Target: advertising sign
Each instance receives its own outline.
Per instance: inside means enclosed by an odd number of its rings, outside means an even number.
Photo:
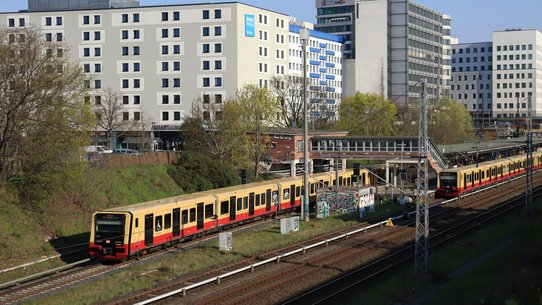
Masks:
[[[255,37],[255,19],[254,15],[249,14],[245,14],[245,37]]]

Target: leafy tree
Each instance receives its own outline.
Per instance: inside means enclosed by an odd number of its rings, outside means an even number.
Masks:
[[[476,138],[474,126],[472,118],[463,105],[449,99],[440,99],[428,110],[428,134],[436,143],[445,145],[472,141]]]
[[[262,143],[262,135],[265,135],[272,124],[273,117],[274,117],[279,104],[277,100],[267,88],[261,88],[255,85],[249,84],[238,90],[234,98],[227,101],[236,111],[240,128],[245,131],[254,133],[254,139],[250,142],[250,150],[254,161],[254,175],[258,179],[259,171],[259,162],[265,152]]]
[[[36,176],[40,173],[47,173],[35,179],[40,180],[49,178],[52,171],[62,169],[65,165],[63,161],[77,156],[77,150],[88,140],[87,131],[92,129],[93,117],[90,104],[84,102],[84,78],[81,69],[68,61],[67,47],[61,43],[46,41],[38,29],[30,27],[22,29],[0,28],[0,96],[0,184],[5,183],[8,178],[27,173]]]
[[[396,107],[391,101],[385,100],[382,96],[375,94],[366,94],[358,93],[354,96],[346,99],[341,102],[340,117],[337,127],[340,129],[349,131],[349,135],[362,136],[390,136],[394,134],[394,125],[396,114]]]

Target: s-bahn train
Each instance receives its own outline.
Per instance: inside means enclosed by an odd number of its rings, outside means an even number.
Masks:
[[[525,173],[525,167],[526,157],[524,155],[508,158],[504,158],[481,163],[476,166],[475,164],[466,166],[443,170],[438,176],[437,187],[435,198],[451,198],[456,197],[463,193],[469,192],[500,181],[516,176],[520,175]],[[538,169],[542,164],[542,151],[533,152],[533,168]]]
[[[89,246],[89,253],[92,258],[103,260],[122,261],[128,258],[145,254],[150,250],[239,224],[266,217],[283,210],[289,210],[300,207],[303,186],[302,177],[295,177],[247,184],[217,189],[104,210],[93,214]],[[335,172],[314,174],[310,181],[310,197],[315,198],[317,187],[336,186]],[[351,186],[354,182],[353,169],[339,172],[339,185]],[[360,170],[359,179],[362,186],[368,181],[368,171]]]

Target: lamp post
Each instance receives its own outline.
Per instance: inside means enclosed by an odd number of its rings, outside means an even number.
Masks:
[[[303,57],[302,55],[303,65],[303,116],[304,120],[303,129],[303,141],[304,145],[303,156],[304,163],[303,178],[303,183],[304,187],[303,198],[301,209],[301,218],[308,222],[309,220],[309,194],[308,171],[308,122],[307,92],[307,76],[306,49],[309,39],[309,30],[305,28],[300,28],[300,39],[302,47]]]

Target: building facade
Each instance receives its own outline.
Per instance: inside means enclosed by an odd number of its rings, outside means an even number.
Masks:
[[[278,74],[289,75],[289,17],[283,14],[239,3],[217,3],[123,8],[112,9],[0,13],[0,27],[21,28],[33,25],[41,29],[46,40],[63,41],[70,49],[71,61],[80,64],[88,78],[87,87],[92,100],[98,104],[104,101],[105,92],[109,89],[120,94],[124,108],[121,118],[127,122],[147,121],[153,131],[162,132],[177,130],[185,117],[191,114],[193,101],[200,100],[205,104],[220,104],[235,94],[237,89],[249,83],[265,86],[272,77]]]
[[[351,59],[355,58],[355,7],[355,0],[316,0],[317,18],[317,24],[315,24],[315,29],[322,32],[335,34],[342,37],[344,41],[343,53],[345,59]]]
[[[309,39],[306,46],[306,62],[303,64],[303,48],[300,35],[301,26],[295,24],[291,24],[289,42],[290,48],[289,52],[290,60],[290,76],[299,78],[303,77],[303,65],[306,65],[306,74],[308,89],[309,113],[311,122],[318,119],[328,122],[334,122],[338,120],[338,113],[340,102],[342,98],[342,54],[343,38],[339,36],[333,35],[310,29],[311,24],[303,24],[309,29]]]
[[[491,42],[481,42],[477,43],[465,43],[452,45],[452,69],[451,92],[451,98],[460,103],[467,109],[474,119],[481,121],[489,120],[492,116],[492,75],[493,53],[493,46]]]
[[[530,30],[512,29],[514,30],[498,31],[493,33],[493,74],[492,78],[493,82],[492,86],[493,92],[493,117],[498,118],[526,117],[528,112],[528,104],[531,98],[532,114],[533,118],[542,116],[542,104],[538,105],[542,100],[542,33],[537,30]]]
[[[451,68],[445,58],[446,51],[445,44],[449,45],[449,39],[444,38],[451,36],[451,17],[408,0],[377,0],[373,1],[357,0],[353,2],[316,0],[318,11],[318,29],[334,34],[341,35],[346,27],[352,31],[352,40],[346,40],[353,43],[351,59],[345,59],[344,68],[344,77],[346,81],[343,87],[345,96],[350,96],[358,92],[380,94],[392,100],[397,104],[403,105],[420,97],[420,80],[426,79],[427,98],[432,99],[444,96],[449,93],[449,72]],[[337,19],[342,9],[346,15],[351,14],[352,24],[347,24],[351,20]]]

